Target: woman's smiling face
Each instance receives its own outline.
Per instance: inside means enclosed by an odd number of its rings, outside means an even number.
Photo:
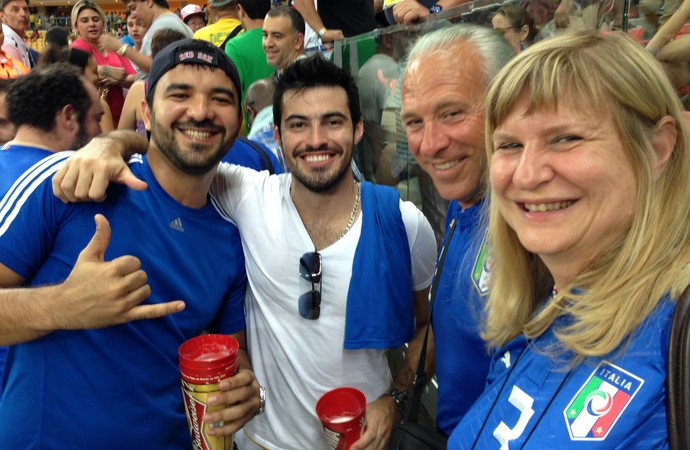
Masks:
[[[631,223],[637,195],[637,181],[633,167],[610,115],[593,113],[584,114],[567,104],[560,104],[557,110],[543,109],[528,112],[529,100],[523,96],[494,131],[490,175],[494,195],[503,216],[528,251],[539,255],[555,277],[560,273],[566,278],[556,284],[568,283],[595,258],[609,248],[625,234]]]

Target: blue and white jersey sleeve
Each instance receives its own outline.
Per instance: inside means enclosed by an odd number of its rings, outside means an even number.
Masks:
[[[31,278],[48,257],[53,247],[56,225],[69,208],[53,195],[51,181],[52,177],[62,164],[73,152],[60,152],[46,158],[29,169],[17,179],[5,196],[0,201],[0,262],[25,279]]]

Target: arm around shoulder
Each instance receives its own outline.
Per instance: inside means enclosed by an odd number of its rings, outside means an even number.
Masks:
[[[147,185],[133,175],[126,162],[125,158],[135,153],[146,153],[148,146],[148,141],[142,136],[133,131],[117,130],[96,138],[69,158],[52,179],[53,190],[55,195],[65,202],[94,201],[103,201],[106,197],[106,189],[110,181],[127,185],[130,189],[141,190],[146,189]]]

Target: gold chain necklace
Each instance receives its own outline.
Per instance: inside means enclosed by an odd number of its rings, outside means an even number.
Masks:
[[[356,195],[354,205],[349,219],[346,227],[340,235],[336,241],[342,239],[348,232],[354,224],[360,204],[361,194],[361,186],[359,182],[356,182],[356,190],[357,188]]]

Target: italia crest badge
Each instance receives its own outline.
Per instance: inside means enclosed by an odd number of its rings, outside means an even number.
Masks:
[[[491,251],[491,247],[488,244],[486,235],[485,235],[475,261],[472,272],[472,280],[475,287],[482,296],[488,294],[490,277],[494,267],[495,262]]]
[[[643,384],[644,380],[606,361],[602,361],[595,369],[588,379],[575,395],[564,411],[564,416],[571,440],[586,441],[603,441],[614,426]]]

